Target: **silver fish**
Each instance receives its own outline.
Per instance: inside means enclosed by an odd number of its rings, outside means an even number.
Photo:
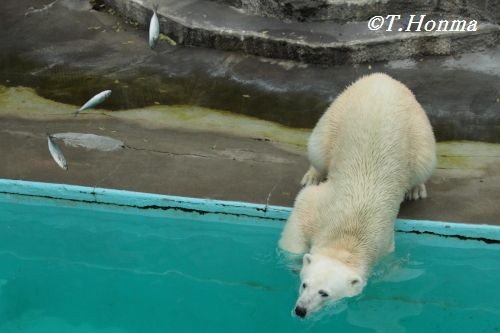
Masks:
[[[101,92],[94,96],[83,105],[75,114],[76,115],[80,112],[84,110],[92,108],[96,106],[104,101],[111,95],[112,91],[110,90],[106,90]]]
[[[52,157],[57,164],[64,170],[68,170],[68,168],[66,160],[60,148],[57,144],[52,138],[49,134],[47,134],[48,140],[48,147]]]
[[[158,5],[155,5],[153,9],[153,16],[151,17],[149,29],[149,45],[152,50],[156,45],[159,39],[160,29],[159,22],[157,14],[157,11]]]

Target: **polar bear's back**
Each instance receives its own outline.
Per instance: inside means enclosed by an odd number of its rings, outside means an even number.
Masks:
[[[329,170],[322,170],[334,175],[338,170],[344,178],[349,176],[358,177],[360,173],[377,181],[384,181],[383,185],[405,187],[411,173],[407,162],[412,159],[412,142],[415,132],[419,132],[419,128],[423,128],[425,135],[432,132],[425,113],[410,90],[401,83],[384,74],[378,73],[361,78],[350,86],[338,97],[321,118],[314,130],[309,143],[309,155],[312,162],[318,159],[328,159],[328,163],[317,163],[321,165],[329,165]],[[391,175],[392,182],[385,181]]]
[[[317,123],[309,139],[308,152],[312,168],[306,173],[325,181],[305,187],[297,197],[294,208],[283,234],[281,244],[296,253],[302,253],[309,247],[311,253],[321,253],[344,261],[366,273],[376,260],[390,251],[394,245],[393,225],[406,191],[422,185],[429,177],[435,165],[435,141],[430,124],[424,111],[409,89],[401,83],[383,74],[372,74],[357,81],[340,94]]]
[[[355,121],[362,116],[365,124],[368,119],[373,120],[380,119],[389,120],[391,116],[406,116],[421,109],[413,94],[405,85],[385,74],[381,73],[376,73],[361,78],[346,88],[332,105],[330,108],[340,112],[345,112],[344,116],[349,117]]]

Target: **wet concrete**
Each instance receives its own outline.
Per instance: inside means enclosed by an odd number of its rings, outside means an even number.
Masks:
[[[56,121],[51,122],[50,127],[51,131],[68,131],[84,133],[104,133],[108,136],[124,140],[128,148],[112,152],[102,152],[62,146],[69,168],[68,173],[56,166],[49,154],[43,130],[46,124],[42,122],[0,117],[3,126],[9,127],[9,131],[0,131],[0,149],[3,156],[9,156],[9,162],[0,164],[0,178],[31,180],[133,190],[138,191],[195,197],[265,203],[271,191],[269,202],[273,204],[286,205],[292,203],[299,184],[289,180],[298,178],[307,165],[306,160],[300,156],[278,148],[268,142],[251,138],[242,138],[213,133],[144,128],[136,124],[110,119],[99,119]]]
[[[256,124],[255,119],[214,110],[193,110],[189,122],[177,122],[175,117],[154,116],[157,108],[164,108],[165,113],[178,112],[165,106],[118,112],[94,110],[75,118],[71,116],[72,106],[45,100],[20,88],[11,88],[8,99],[0,97],[0,151],[7,161],[0,164],[0,178],[7,178],[95,186],[175,195],[291,206],[300,187],[299,182],[308,166],[305,149],[308,132],[291,128],[277,127],[272,123],[260,121]],[[495,204],[500,195],[500,144],[465,142],[444,142],[439,144],[439,166],[428,184],[429,199],[403,203],[399,217],[459,222],[499,224],[500,208]],[[60,132],[91,133],[112,138],[124,142],[123,148],[108,152],[59,143],[68,161],[69,171],[64,171],[57,166],[48,152],[45,132],[55,133]],[[211,128],[211,124],[222,123],[226,126]],[[46,109],[55,109],[49,114]]]
[[[410,14],[444,12],[449,14],[453,13],[500,23],[500,3],[494,1],[472,0],[465,1],[455,0],[386,0],[382,1],[372,0],[251,0],[210,0],[224,3],[238,8],[244,12],[259,15],[299,21],[314,21],[333,20],[342,22],[367,20],[373,16],[384,13],[399,14],[412,13]]]
[[[430,57],[423,59],[410,59],[370,64],[337,66],[327,68],[288,61],[282,61],[208,49],[174,46],[162,41],[154,52],[147,47],[147,32],[108,13],[92,10],[86,1],[61,0],[43,11],[32,12],[54,2],[46,0],[40,2],[31,0],[5,0],[0,17],[0,82],[10,86],[18,85],[32,87],[42,96],[79,107],[83,101],[103,89],[113,89],[113,96],[102,106],[113,111],[159,104],[178,105],[195,105],[247,115],[298,128],[312,128],[330,102],[349,84],[360,76],[376,71],[386,72],[409,86],[427,111],[439,140],[475,140],[500,142],[500,47],[479,53],[469,53],[455,57]]]
[[[450,55],[481,50],[497,45],[500,38],[500,26],[494,23],[478,20],[476,28],[453,31],[443,30],[412,32],[405,30],[409,23],[409,16],[402,15],[401,20],[395,21],[392,30],[380,29],[373,31],[367,28],[367,21],[358,21],[341,24],[334,21],[308,22],[287,22],[279,19],[246,14],[227,5],[201,0],[162,0],[157,2],[160,31],[168,35],[180,44],[188,46],[198,46],[230,51],[237,51],[260,56],[299,61],[307,63],[332,65],[400,59],[411,57],[430,55]],[[147,26],[152,12],[152,0],[102,0],[121,15],[134,20],[143,26]],[[436,12],[428,14],[423,21],[432,20],[437,23],[441,20],[465,19],[449,13]]]
[[[500,75],[499,71],[500,47],[486,52],[466,54],[459,57],[437,57],[328,68],[212,50],[174,46],[161,41],[157,50],[148,50],[146,32],[108,13],[91,10],[86,2],[70,0],[51,1],[3,0],[0,19],[0,91],[0,177],[126,189],[139,191],[291,206],[299,187],[298,182],[307,168],[304,147],[308,132],[301,128],[312,128],[325,108],[345,86],[361,75],[376,71],[386,72],[408,84],[427,111],[440,140],[463,139],[500,142]],[[500,210],[493,202],[500,194],[498,150],[475,143],[470,146],[461,144],[442,154],[441,165],[429,185],[430,200],[403,205],[400,216],[477,223],[498,223]],[[67,173],[56,166],[47,151],[46,131],[53,133],[72,132],[102,135],[124,141],[126,148],[110,152],[63,146],[70,168]],[[101,105],[104,109],[90,111],[75,118],[70,115],[90,97],[104,89],[113,89],[112,97]]]

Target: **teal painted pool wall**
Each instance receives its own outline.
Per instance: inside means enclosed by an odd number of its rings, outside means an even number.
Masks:
[[[285,223],[292,209],[287,207],[237,202],[174,196],[145,193],[120,190],[88,187],[72,185],[47,183],[5,179],[0,179],[0,195],[5,195],[17,200],[34,204],[42,204],[48,200],[57,201],[57,204],[73,206],[77,208],[82,205],[91,205],[94,210],[121,210],[125,213],[132,214],[159,214],[166,217],[195,219],[203,221],[240,222],[259,221]],[[439,236],[481,240],[487,243],[500,243],[500,226],[457,223],[422,220],[413,220],[397,219],[395,227],[396,232],[403,232],[435,234]]]

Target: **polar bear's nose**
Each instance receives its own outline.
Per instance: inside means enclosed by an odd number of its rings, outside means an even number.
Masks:
[[[307,312],[306,308],[300,307],[301,306],[296,306],[295,310],[295,314],[300,317],[303,318],[306,316]]]

